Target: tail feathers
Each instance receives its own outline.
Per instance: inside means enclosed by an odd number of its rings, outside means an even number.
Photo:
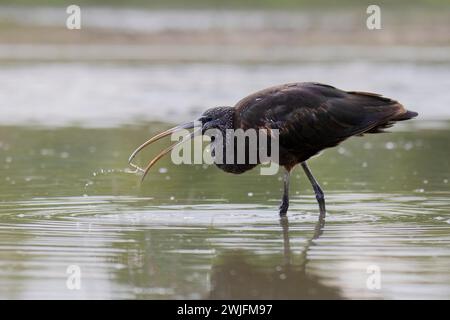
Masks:
[[[411,119],[419,115],[417,114],[419,113],[412,111],[406,111],[406,112],[392,118],[388,121],[377,126],[363,133],[382,133],[387,131],[384,131],[384,130],[391,127],[398,121],[403,121]]]
[[[411,119],[418,116],[418,113],[413,111],[406,111],[406,112],[390,120],[398,121],[402,121]]]

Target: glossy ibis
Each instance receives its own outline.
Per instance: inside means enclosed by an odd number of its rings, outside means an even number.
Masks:
[[[284,190],[279,212],[282,217],[287,213],[289,203],[289,179],[291,170],[299,163],[302,167],[314,190],[321,214],[325,214],[325,203],[323,191],[314,177],[306,162],[310,158],[324,149],[333,147],[351,136],[360,136],[364,134],[381,133],[385,129],[392,126],[396,121],[404,121],[417,116],[416,112],[406,110],[399,102],[373,93],[341,90],[329,85],[307,82],[305,83],[292,83],[271,87],[252,94],[242,99],[233,107],[218,107],[209,109],[197,120],[201,122],[202,129],[192,132],[187,138],[193,138],[200,130],[203,134],[207,129],[215,128],[223,132],[228,129],[262,129],[267,130],[278,129],[279,157],[278,163],[286,169],[284,177]],[[146,146],[181,129],[190,129],[194,127],[194,122],[189,122],[160,133],[143,144],[133,152],[129,160],[130,164],[137,153]],[[239,174],[254,168],[259,163],[239,163],[216,164],[219,168],[227,172]],[[150,168],[163,156],[169,152],[182,141],[164,150],[153,159],[144,170],[144,178]],[[230,141],[223,141],[224,150]]]

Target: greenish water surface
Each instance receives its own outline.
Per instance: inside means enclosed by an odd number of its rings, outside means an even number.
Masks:
[[[139,176],[128,171],[127,158],[133,149],[151,135],[168,126],[158,123],[98,129],[71,127],[51,129],[0,125],[0,298],[11,298],[323,298],[450,298],[450,222],[449,161],[450,124],[440,121],[438,129],[404,126],[392,133],[354,138],[310,161],[310,166],[325,191],[328,211],[325,221],[318,221],[318,209],[309,183],[299,168],[295,170],[291,188],[292,198],[288,220],[279,221],[277,211],[281,190],[281,172],[275,176],[261,176],[258,169],[240,176],[225,174],[213,166],[172,164],[169,157],[161,160],[141,186]],[[67,268],[74,265],[81,269],[81,290],[69,290]],[[142,164],[165,145],[166,141],[145,152],[139,159]],[[381,288],[375,288],[367,284],[374,269],[379,271]]]

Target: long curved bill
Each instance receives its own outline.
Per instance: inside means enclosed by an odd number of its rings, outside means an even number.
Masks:
[[[199,129],[186,136],[185,136],[183,140],[174,144],[160,152],[157,156],[150,161],[147,166],[143,171],[143,175],[141,179],[141,183],[144,180],[147,174],[153,165],[160,159],[165,155],[170,152],[175,148],[183,144],[184,143],[189,141],[199,134],[201,131],[201,129]]]
[[[189,122],[177,126],[158,134],[153,137],[145,142],[134,151],[133,152],[130,156],[128,162],[130,164],[137,154],[143,149],[147,146],[154,142],[171,134],[182,129],[190,129],[194,128],[194,122]]]

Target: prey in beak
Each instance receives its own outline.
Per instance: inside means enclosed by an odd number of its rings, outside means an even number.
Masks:
[[[193,132],[185,136],[182,141],[175,143],[162,151],[150,161],[144,169],[132,163],[133,160],[140,151],[151,144],[163,138],[181,130],[186,130],[195,128],[195,124],[202,123],[193,121],[191,122],[185,123],[172,128],[158,134],[148,140],[138,147],[130,156],[128,162],[131,166],[140,171],[143,172],[143,177],[142,175],[141,182],[142,182],[153,165],[165,155],[172,151],[175,148],[179,146],[184,143],[189,141],[202,132],[201,127],[197,127]]]

